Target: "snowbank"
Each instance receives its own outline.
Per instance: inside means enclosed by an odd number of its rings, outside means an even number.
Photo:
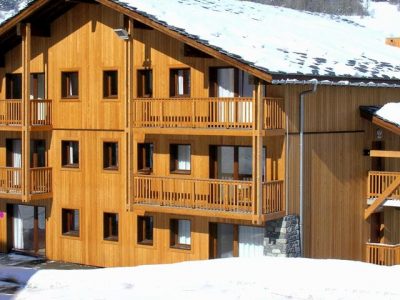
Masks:
[[[277,258],[262,257],[249,259],[239,258],[189,262],[167,265],[157,265],[126,268],[115,268],[88,270],[58,271],[54,270],[42,270],[35,273],[27,283],[26,287],[17,295],[16,299],[157,299],[216,299],[220,300],[245,299],[350,299],[400,299],[400,288],[398,281],[400,274],[400,267],[385,267],[350,261]],[[22,268],[21,273],[28,272]]]
[[[376,112],[376,115],[383,119],[387,120],[387,121],[396,125],[400,128],[400,102],[398,103],[388,103],[386,104]]]

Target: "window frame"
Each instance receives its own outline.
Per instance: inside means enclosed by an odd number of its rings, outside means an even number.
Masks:
[[[80,89],[79,74],[79,70],[65,70],[61,71],[61,99],[64,100],[79,100],[80,96]],[[69,84],[71,80],[70,77],[73,73],[77,75],[77,95],[70,95],[68,89]]]
[[[78,140],[61,140],[61,168],[68,169],[79,169],[80,167],[80,141]],[[69,164],[67,163],[63,163],[68,161],[69,153],[69,149],[67,144],[65,143],[77,143],[78,148],[77,153],[78,151],[78,158],[77,156],[78,162],[76,163]],[[67,148],[65,151],[64,148],[67,147]],[[64,156],[65,154],[65,158]]]
[[[152,98],[153,96],[153,82],[154,84],[153,77],[153,73],[152,69],[148,68],[150,69],[138,69],[136,74],[137,76],[137,98]],[[147,84],[151,85],[148,88]],[[150,76],[149,77],[146,75],[150,74]],[[149,92],[147,92],[147,89],[149,89]]]
[[[171,143],[169,147],[170,163],[170,173],[173,174],[180,174],[189,175],[191,174],[192,166],[192,145],[189,143],[185,144]],[[188,146],[190,155],[189,161],[190,165],[190,169],[188,170],[179,169],[179,146]]]
[[[119,214],[114,212],[103,212],[103,241],[118,242],[119,240]],[[113,231],[116,230],[116,232]]]
[[[104,140],[102,144],[103,146],[102,145],[103,154],[102,167],[104,171],[118,171],[119,169],[120,161],[119,148],[119,141],[111,140]],[[112,165],[112,154],[113,150],[112,150],[108,153],[108,157],[106,157],[106,147],[107,144],[111,144],[116,145],[115,153],[116,161],[116,165]],[[106,158],[108,159],[109,166],[106,166]],[[107,148],[108,149],[110,149],[110,147]]]
[[[154,245],[154,217],[149,215],[145,215],[147,216],[138,216],[137,219],[137,244],[139,245],[152,246]],[[147,239],[148,233],[148,229],[146,220],[150,220],[149,219],[151,220],[151,239]]]
[[[184,67],[180,68],[171,68],[169,74],[170,77],[169,82],[170,87],[169,94],[171,98],[190,98],[191,92],[191,68],[189,67]],[[183,71],[183,94],[179,95],[179,71]]]
[[[192,220],[188,219],[182,219],[172,218],[169,225],[170,227],[170,248],[184,250],[192,250],[193,239],[192,238]],[[189,222],[190,234],[190,244],[183,244],[179,243],[179,221],[187,221]]]
[[[114,100],[119,98],[119,77],[118,73],[119,73],[117,69],[106,69],[108,70],[103,70],[103,99],[110,100]],[[114,87],[116,90],[116,94],[113,93]]]
[[[61,232],[63,236],[74,237],[80,237],[80,232],[81,216],[80,211],[79,209],[69,208],[62,208],[61,215]],[[71,228],[74,228],[76,224],[75,223],[75,215],[76,211],[78,214],[78,230],[71,230]]]
[[[154,154],[155,144],[152,142],[146,142],[142,143],[137,143],[137,172],[143,174],[150,174],[153,172],[154,164]],[[148,163],[147,159],[147,151],[150,151],[149,156],[150,154],[150,159]],[[151,165],[149,167],[145,166],[147,165]],[[152,147],[152,153],[150,150]]]

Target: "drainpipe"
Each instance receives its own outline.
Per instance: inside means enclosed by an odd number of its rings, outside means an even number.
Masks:
[[[315,81],[312,89],[304,91],[299,94],[300,103],[299,118],[299,157],[300,155],[299,164],[299,193],[300,215],[300,241],[301,257],[304,257],[304,242],[303,219],[303,207],[304,187],[303,189],[304,175],[304,105],[305,95],[311,93],[315,93],[317,89],[317,81]]]

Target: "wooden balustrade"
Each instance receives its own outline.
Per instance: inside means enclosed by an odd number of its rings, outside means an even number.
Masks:
[[[400,244],[394,245],[383,244],[373,243],[366,243],[366,262],[375,264],[380,265],[390,266],[400,264]]]
[[[281,212],[285,211],[284,200],[285,202],[284,196],[283,198],[284,192],[284,180],[278,180],[276,181],[272,181],[263,183],[263,208],[262,210],[263,214],[267,214]]]
[[[23,121],[22,108],[22,100],[0,100],[0,126],[22,126]],[[30,100],[30,125],[35,126],[43,126],[52,124],[52,100]]]
[[[264,128],[268,130],[279,129],[284,129],[285,127],[285,118],[284,103],[284,99],[280,98],[264,98]]]
[[[376,198],[380,196],[399,176],[400,178],[400,172],[388,172],[374,171],[370,171],[368,175],[368,198]],[[400,185],[392,194],[390,197],[391,198],[400,200]]]
[[[255,123],[253,119],[253,103],[252,98],[243,97],[241,98],[159,98],[155,99],[151,98],[134,99],[132,113],[133,126],[138,128],[143,127],[153,127],[212,128],[255,129]],[[264,129],[280,129],[284,128],[284,112],[283,108],[284,104],[283,100],[278,98],[265,98]]]
[[[22,187],[23,173],[22,168],[0,167],[0,193],[15,194],[22,194]],[[30,168],[31,194],[40,194],[51,193],[52,189],[52,168],[46,167],[40,168]]]
[[[30,122],[32,126],[38,126],[51,125],[52,123],[52,101],[50,100],[30,100]]]
[[[145,204],[184,208],[214,210],[223,211],[246,213],[252,212],[252,207],[251,194],[252,186],[251,182],[243,181],[197,179],[189,179],[165,177],[141,176],[136,176],[134,179],[134,204]]]
[[[48,167],[42,167],[38,168],[31,168],[30,171],[31,190],[31,194],[46,193],[51,193],[52,191],[52,168]]]
[[[22,105],[21,107],[22,100],[0,100],[0,126],[21,126],[22,124]]]
[[[142,175],[134,177],[134,187],[133,204],[142,204],[184,208],[210,210],[248,214],[253,213],[253,207],[254,203],[251,198],[253,185],[251,181],[220,180],[218,179],[188,179],[168,177],[158,177]],[[283,181],[266,182],[263,186],[264,197],[263,206],[263,214],[267,214],[276,212],[280,212],[284,210],[283,197]]]
[[[21,168],[4,167],[0,167],[0,193],[15,194],[21,194],[22,192],[22,176],[23,176]]]

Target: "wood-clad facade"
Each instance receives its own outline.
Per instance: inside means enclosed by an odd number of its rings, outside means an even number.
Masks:
[[[52,259],[99,266],[118,266],[176,262],[216,257],[213,239],[216,224],[233,224],[233,253],[238,254],[236,243],[242,227],[266,228],[266,222],[279,219],[286,215],[299,215],[299,95],[308,85],[273,85],[268,82],[269,74],[257,76],[259,72],[223,57],[192,48],[166,30],[145,25],[145,20],[106,0],[100,3],[73,3],[49,23],[51,35],[44,37],[29,31],[30,24],[22,24],[21,42],[4,53],[4,67],[0,67],[0,210],[0,251],[7,252],[15,248],[17,236],[15,216],[20,204],[45,208],[45,220],[36,209],[32,210],[34,244],[45,251],[29,250]],[[400,90],[393,88],[322,85],[305,99],[304,158],[304,255],[308,257],[364,260],[371,226],[364,218],[364,210],[367,206],[367,183],[372,159],[364,153],[376,140],[377,126],[360,117],[359,105],[383,105],[400,98]],[[396,208],[385,214],[385,241],[399,244],[398,215]],[[232,70],[233,90],[225,94],[214,87],[219,70]],[[21,74],[21,100],[8,99],[12,75]],[[385,149],[396,150],[400,148],[400,137],[384,128],[383,139]],[[32,96],[37,79],[30,74],[44,74],[44,96]],[[384,158],[385,171],[400,171],[400,159]],[[131,36],[127,41],[120,39],[113,31],[124,27]],[[10,148],[18,138],[23,146],[18,157]],[[178,231],[189,226],[190,235],[185,239],[177,239]],[[152,234],[147,233],[147,222],[151,222]]]

